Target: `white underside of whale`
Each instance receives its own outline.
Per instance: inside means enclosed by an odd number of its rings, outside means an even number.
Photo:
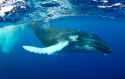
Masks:
[[[57,52],[62,50],[63,49],[67,46],[69,45],[69,41],[61,41],[56,44],[48,47],[42,48],[32,46],[24,45],[22,46],[25,50],[30,52],[33,53],[40,54],[44,54],[51,55]]]

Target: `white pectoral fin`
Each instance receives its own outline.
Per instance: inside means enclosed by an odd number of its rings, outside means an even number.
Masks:
[[[69,41],[62,41],[60,42],[59,42],[56,44],[48,47],[42,48],[31,46],[23,45],[22,47],[26,50],[33,53],[40,54],[45,54],[50,55],[55,53],[56,52],[60,51],[64,48],[69,45]]]

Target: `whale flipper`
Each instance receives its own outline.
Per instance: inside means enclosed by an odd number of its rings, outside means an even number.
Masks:
[[[52,45],[48,47],[42,48],[31,46],[25,45],[21,46],[26,50],[33,53],[40,54],[45,54],[50,55],[62,50],[63,49],[67,46],[69,45],[69,41],[61,41],[56,44]]]

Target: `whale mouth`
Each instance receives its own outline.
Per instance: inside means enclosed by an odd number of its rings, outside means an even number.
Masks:
[[[94,44],[90,43],[92,44],[85,44],[83,47],[84,49],[90,51],[95,51],[93,50],[106,54],[110,54],[112,51],[112,49],[107,46],[98,44]]]
[[[93,50],[98,51],[101,53],[108,54],[112,52],[112,50],[108,44],[106,43],[108,42],[106,42],[98,36],[96,34],[90,33],[85,33],[81,36],[79,36],[84,38],[79,38],[80,41],[79,42],[80,46],[84,49],[91,51],[95,51]]]
[[[86,45],[88,48],[88,50],[94,50],[94,49],[98,51],[103,53],[108,54],[112,52],[112,50],[107,44],[107,43],[101,40],[102,41],[98,40],[93,40],[92,42],[90,39]]]
[[[99,43],[97,41],[93,47],[97,48],[95,49],[102,52],[106,54],[108,54],[112,52],[112,50],[109,46],[104,43]]]

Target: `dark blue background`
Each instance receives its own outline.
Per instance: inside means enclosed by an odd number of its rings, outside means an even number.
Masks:
[[[17,44],[17,45],[11,54],[7,55],[0,54],[0,78],[3,79],[69,79],[85,79],[92,79],[90,78],[97,79],[112,79],[110,78],[117,79],[124,79],[125,68],[124,57],[124,46],[125,44],[124,39],[125,41],[124,32],[125,32],[124,21],[114,20],[101,18],[99,17],[88,16],[86,17],[77,17],[63,18],[52,23],[52,25],[63,26],[65,25],[65,27],[69,26],[77,28],[80,28],[85,31],[92,32],[96,33],[109,43],[112,48],[113,52],[109,55],[105,56],[101,54],[85,54],[81,55],[75,54],[77,55],[54,55],[50,56],[44,55],[38,55],[29,53],[23,50],[21,47],[22,44],[39,45],[40,43],[32,32],[33,31],[26,31],[24,36],[22,36],[22,41]]]

